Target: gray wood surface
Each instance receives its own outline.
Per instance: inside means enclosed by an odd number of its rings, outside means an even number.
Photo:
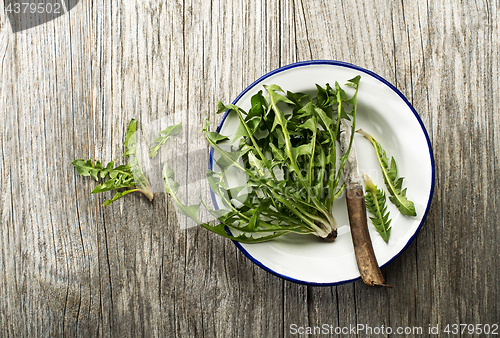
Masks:
[[[97,1],[81,0],[69,13],[47,23],[14,34],[0,3],[0,337],[97,336],[130,337],[291,337],[290,326],[348,325],[421,326],[426,337],[429,325],[461,324],[500,324],[500,216],[500,97],[499,78],[500,58],[499,1],[460,1],[248,0],[220,1],[183,0]],[[382,271],[394,289],[371,289],[359,281],[334,287],[314,287],[295,284],[269,274],[245,258],[232,243],[197,227],[182,231],[177,224],[173,203],[162,193],[151,204],[140,195],[130,195],[108,207],[101,207],[107,196],[89,195],[95,184],[91,179],[79,177],[69,162],[77,158],[120,159],[125,125],[133,117],[146,124],[173,112],[187,110],[191,127],[201,128],[206,113],[215,121],[216,100],[230,101],[249,84],[268,71],[293,62],[312,59],[336,59],[371,69],[398,87],[416,108],[430,135],[436,161],[436,186],[430,213],[418,237],[401,256]]]

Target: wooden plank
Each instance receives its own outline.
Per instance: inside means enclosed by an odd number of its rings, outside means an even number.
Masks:
[[[360,324],[372,326],[422,326],[426,337],[428,324],[498,323],[500,247],[499,184],[500,111],[498,2],[357,1],[203,1],[113,2],[81,0],[71,12],[45,24],[13,34],[1,3],[0,8],[0,120],[4,122],[0,136],[0,336],[208,336],[212,337],[291,336],[290,326],[346,326]],[[168,157],[166,149],[147,169],[158,191],[153,203],[134,193],[108,207],[101,206],[110,195],[89,195],[95,183],[76,174],[70,162],[77,158],[121,159],[126,124],[133,116],[146,127],[166,116],[185,116],[185,130],[200,130],[207,115],[213,123],[221,118],[213,113],[218,100],[229,102],[258,77],[279,66],[308,59],[335,59],[350,62],[374,71],[393,83],[411,101],[428,131],[433,145],[437,171],[435,193],[429,216],[414,244],[382,271],[395,289],[369,289],[359,281],[334,287],[303,286],[279,279],[254,265],[230,242],[200,228],[181,229],[172,201],[161,192],[160,163]],[[173,138],[171,147],[187,158],[177,166],[200,189],[199,168],[206,168],[202,138],[187,144]]]

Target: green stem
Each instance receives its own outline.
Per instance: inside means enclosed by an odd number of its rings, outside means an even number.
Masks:
[[[237,114],[247,133],[253,145],[259,156],[264,163],[264,164],[272,176],[275,181],[277,179],[276,178],[267,158],[265,157],[257,143],[252,134],[239,110],[240,109],[233,109]]]
[[[368,139],[375,149],[375,150],[377,154],[377,160],[382,170],[383,175],[385,182],[388,182],[387,187],[389,191],[389,193],[399,199],[399,197],[397,193],[396,192],[391,180],[388,175],[387,169],[386,169],[384,164],[382,161],[381,156],[378,151],[377,142],[373,137],[364,131],[360,129],[357,132],[361,134],[367,139]]]
[[[312,150],[310,158],[309,169],[309,186],[312,187],[312,170],[314,166],[314,157],[316,146],[316,133],[313,133],[312,145]],[[309,193],[308,196],[309,198]]]
[[[271,104],[269,109],[273,109],[276,115],[280,120],[280,125],[282,129],[283,135],[284,133],[285,145],[286,145],[285,150],[287,155],[290,160],[290,163],[293,169],[296,173],[299,182],[303,188],[308,189],[309,186],[307,185],[306,181],[302,175],[295,160],[292,155],[292,150],[291,152],[292,147],[290,139],[290,136],[286,127],[286,122],[281,120],[282,113],[277,106],[277,103],[273,100],[273,96],[271,94],[270,97]],[[318,204],[317,198],[309,198],[316,204]]]
[[[291,203],[287,200],[280,196],[276,196],[277,200],[279,201],[288,208],[291,212],[295,214],[308,225],[311,229],[320,234],[324,234],[328,235],[328,233],[326,233],[324,229],[320,229],[316,224],[309,219],[303,214],[304,210],[298,206]]]

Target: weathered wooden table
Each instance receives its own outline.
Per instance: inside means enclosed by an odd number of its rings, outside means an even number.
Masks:
[[[291,328],[322,326],[422,327],[422,336],[429,336],[429,324],[443,332],[447,324],[500,324],[500,255],[500,132],[500,34],[499,1],[296,1],[259,0],[213,1],[191,0],[79,1],[70,12],[44,24],[13,33],[4,8],[0,5],[0,114],[1,128],[0,167],[0,337],[94,336],[219,337],[260,337],[301,336]],[[89,195],[96,183],[77,175],[70,162],[77,158],[120,159],[125,125],[132,117],[149,122],[175,111],[188,111],[191,125],[201,127],[207,113],[217,122],[214,112],[218,99],[229,102],[254,79],[282,65],[308,59],[332,59],[346,61],[374,71],[398,87],[413,104],[429,132],[436,160],[436,186],[430,213],[418,237],[401,256],[382,271],[394,289],[373,289],[358,282],[332,287],[312,287],[291,283],[269,274],[246,259],[232,243],[200,228],[179,229],[171,200],[160,193],[151,205],[143,196],[132,194],[108,207],[101,206],[110,195]]]

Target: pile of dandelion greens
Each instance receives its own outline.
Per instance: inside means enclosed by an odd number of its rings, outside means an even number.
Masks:
[[[251,106],[248,112],[235,105],[219,103],[217,112],[231,114],[239,120],[239,127],[231,137],[209,130],[208,118],[203,131],[212,151],[215,170],[208,170],[206,176],[217,203],[217,208],[212,208],[207,201],[201,200],[199,204],[185,206],[178,197],[179,185],[171,168],[165,162],[162,170],[166,191],[176,204],[178,212],[191,218],[206,229],[230,239],[246,243],[255,243],[267,241],[289,233],[310,234],[332,241],[337,235],[337,224],[332,213],[334,204],[345,189],[341,174],[353,143],[357,112],[357,99],[360,75],[345,83],[349,90],[344,90],[336,81],[333,87],[328,84],[324,87],[317,85],[317,94],[313,96],[303,93],[286,92],[277,85],[266,86],[251,98]],[[127,129],[124,156],[129,158],[129,163],[115,167],[113,160],[104,166],[98,161],[78,159],[72,162],[78,173],[83,176],[91,176],[97,181],[107,180],[97,186],[92,193],[115,190],[117,195],[106,201],[105,206],[132,192],[141,192],[152,201],[154,193],[137,159],[136,140],[135,132],[138,124],[133,118]],[[392,158],[390,164],[380,144],[365,132],[359,130],[374,146],[389,194],[389,198],[404,215],[416,216],[414,204],[406,198],[406,189],[402,190],[402,178],[397,178],[396,161]],[[374,186],[370,179],[365,179],[367,186],[365,198],[368,210],[374,215],[371,219],[378,232],[387,243],[390,235],[390,221],[383,191]],[[168,139],[181,131],[181,122],[161,131],[150,150],[150,157],[155,157],[162,146],[167,143]],[[341,119],[351,120],[351,134],[348,151],[342,156],[337,155]],[[197,215],[202,205],[218,221],[215,225],[198,221]],[[227,178],[232,175],[246,178],[241,186],[230,186]]]

